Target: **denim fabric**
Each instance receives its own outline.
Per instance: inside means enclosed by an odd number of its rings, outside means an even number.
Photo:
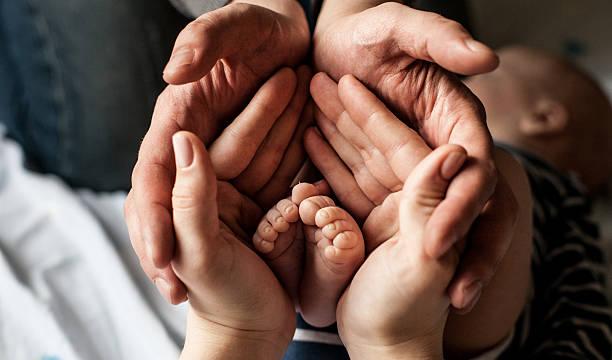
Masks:
[[[59,175],[72,185],[100,190],[129,189],[131,170],[134,164],[140,140],[148,127],[156,98],[164,85],[161,74],[177,34],[187,21],[166,1],[130,0],[65,0],[59,1],[37,0],[0,0],[0,121],[6,124],[10,135],[21,143],[34,166],[41,171]]]

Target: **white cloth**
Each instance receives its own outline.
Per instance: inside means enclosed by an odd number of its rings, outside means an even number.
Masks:
[[[39,359],[88,359],[177,359],[179,352],[177,344],[182,339],[181,330],[173,331],[174,340],[168,333],[161,318],[173,319],[172,312],[181,312],[169,328],[184,329],[184,307],[165,312],[157,303],[163,303],[154,290],[140,291],[150,285],[142,278],[140,269],[133,269],[134,256],[127,252],[128,245],[118,242],[127,239],[121,218],[122,195],[115,195],[115,208],[107,207],[107,219],[113,218],[115,235],[122,232],[123,240],[110,239],[111,232],[106,231],[75,193],[54,177],[33,174],[23,168],[21,150],[14,143],[2,138],[0,133],[0,286],[0,359],[22,360]]]

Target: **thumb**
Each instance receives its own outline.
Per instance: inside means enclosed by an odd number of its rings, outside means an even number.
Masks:
[[[395,33],[398,47],[414,58],[435,63],[450,71],[465,75],[471,75],[489,72],[495,69],[499,63],[498,57],[490,48],[474,39],[463,26],[456,22],[434,13],[417,10],[404,5],[393,14],[402,20],[397,22],[398,26]]]
[[[204,14],[189,24],[177,37],[171,58],[164,71],[164,80],[171,84],[177,85],[199,80],[207,74],[219,59],[228,57],[239,52],[246,52],[257,48],[264,42],[276,25],[273,13],[260,7],[236,3],[225,6],[215,11]]]
[[[176,178],[172,194],[173,220],[177,242],[176,251],[177,249],[176,260],[178,265],[189,265],[184,262],[193,259],[203,259],[208,254],[213,254],[217,247],[219,227],[217,204],[217,180],[208,154],[201,140],[192,133],[182,131],[175,134],[172,139],[176,164]],[[198,254],[198,256],[180,256],[183,254]]]
[[[467,159],[466,149],[458,145],[444,145],[434,150],[418,164],[410,174],[404,186],[400,202],[400,230],[402,234],[416,235],[419,239],[423,239],[423,234],[427,229],[427,222],[438,206],[444,201],[447,190],[451,180],[456,175]]]

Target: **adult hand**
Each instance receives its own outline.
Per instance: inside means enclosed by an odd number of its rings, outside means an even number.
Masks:
[[[291,300],[272,272],[261,258],[247,246],[250,226],[260,218],[262,211],[257,205],[227,182],[217,180],[212,162],[201,140],[194,134],[182,131],[172,137],[176,162],[176,180],[172,194],[173,220],[176,237],[176,252],[171,264],[178,277],[186,285],[191,311],[189,317],[186,342],[182,357],[190,359],[210,358],[223,354],[221,358],[280,359],[289,343],[295,330],[295,313]],[[234,211],[233,204],[241,204],[240,211]]]
[[[333,148],[329,147],[316,132],[308,132],[306,139],[307,149],[314,163],[321,171],[344,206],[364,220],[364,236],[370,251],[394,235],[400,227],[392,216],[397,209],[397,197],[393,195],[400,189],[416,165],[431,151],[420,135],[401,122],[379,99],[352,76],[343,77],[339,85],[324,74],[317,74],[311,84],[311,91],[320,111],[317,117],[317,124]],[[516,209],[511,202],[502,201],[507,195],[502,188],[497,188],[494,194],[487,204],[486,216],[481,216],[470,230],[469,242],[458,273],[449,289],[453,306],[460,310],[469,311],[476,303],[486,283],[492,276],[497,265],[502,260],[509,245],[516,216]],[[456,204],[465,201],[465,173],[473,172],[477,162],[470,156],[464,169],[452,183],[446,196],[447,200],[432,216],[428,223],[426,248],[429,255],[436,257],[439,240],[447,240],[447,235],[441,233],[450,218],[464,221],[471,214],[459,211]],[[447,100],[452,102],[457,93],[452,93]],[[464,241],[453,241],[451,245],[462,245]],[[488,193],[486,188],[470,190]],[[491,229],[495,229],[495,236],[491,236]],[[445,87],[445,83],[439,83],[440,87]]]
[[[297,75],[290,69],[281,69],[260,88],[244,111],[223,130],[230,111],[234,111],[243,106],[244,98],[260,79],[254,78],[236,78],[238,69],[246,66],[247,60],[236,59],[218,61],[213,70],[199,82],[180,86],[169,86],[158,100],[151,127],[143,142],[132,180],[133,186],[125,203],[125,214],[132,244],[148,277],[154,281],[163,296],[174,305],[185,300],[187,291],[170,266],[174,251],[174,233],[171,215],[171,197],[175,168],[170,139],[173,133],[182,129],[189,130],[210,146],[211,161],[219,179],[231,182],[240,193],[247,196],[263,209],[286,195],[291,182],[303,163],[305,155],[302,145],[303,132],[310,120],[311,112],[303,111],[307,97],[310,72],[307,67],[299,67]],[[257,17],[270,11],[260,8],[250,10],[240,6],[241,11],[248,11],[244,18]],[[241,212],[240,204],[232,204],[227,211]],[[220,77],[232,79],[232,83],[222,82]],[[202,30],[193,24],[191,31]],[[230,9],[225,14],[232,14]]]
[[[459,261],[459,250],[453,249],[438,259],[432,258],[425,252],[429,219],[449,200],[445,196],[449,184],[466,160],[465,150],[458,145],[444,145],[429,155],[416,166],[397,195],[398,208],[391,216],[399,225],[398,232],[390,239],[379,246],[371,253],[358,271],[338,304],[337,312],[339,333],[352,358],[357,359],[418,358],[443,359],[442,340],[449,308],[449,300],[446,291]]]
[[[387,3],[368,9],[381,1],[329,2],[322,10],[313,41],[315,66],[337,80],[346,74],[352,74],[367,86],[422,137],[431,149],[446,144],[459,144],[467,150],[469,157],[468,169],[460,174],[449,191],[450,200],[444,211],[440,211],[431,221],[436,224],[436,230],[429,233],[428,252],[432,257],[440,256],[455,244],[464,238],[495,189],[497,174],[492,157],[492,141],[485,123],[485,115],[481,104],[461,82],[436,65],[461,74],[472,74],[490,71],[497,66],[498,60],[492,51],[472,38],[460,25],[435,14],[418,11],[397,3]],[[364,148],[354,144],[357,151],[349,164],[368,164],[358,169],[359,184],[370,202],[362,201],[360,210],[354,210],[358,214],[367,215],[390,190],[396,190],[415,165],[429,150],[421,146],[411,158],[397,156],[411,147],[403,140],[384,148],[385,152],[373,153],[376,147]],[[490,243],[471,243],[461,269],[450,290],[453,306],[465,310],[475,303],[480,288],[492,277],[500,258],[508,247],[508,242],[486,240]],[[371,156],[380,157],[385,154],[389,159],[407,161],[393,178],[376,176],[377,172],[390,170],[375,168],[377,163]],[[379,113],[371,112],[370,125],[378,121]],[[388,133],[377,124],[379,134]],[[317,84],[313,82],[313,95],[317,90]],[[371,135],[375,129],[369,128]]]

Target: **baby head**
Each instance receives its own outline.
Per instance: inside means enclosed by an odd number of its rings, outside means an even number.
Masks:
[[[534,49],[518,46],[513,46],[499,50],[500,64],[498,69],[491,73],[470,78],[465,83],[482,100],[487,113],[488,124],[494,139],[524,149],[537,155],[561,170],[575,173],[590,191],[596,191],[612,177],[612,107],[608,98],[599,85],[587,74],[571,63],[559,57]]]

